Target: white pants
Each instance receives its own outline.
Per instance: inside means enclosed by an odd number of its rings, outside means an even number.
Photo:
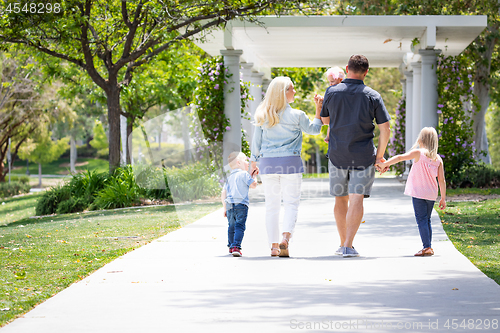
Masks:
[[[262,182],[264,186],[266,214],[266,224],[269,243],[279,243],[283,232],[288,232],[293,234],[297,218],[300,200],[302,173],[296,173],[294,174],[271,174],[261,175]],[[279,228],[281,201],[281,197],[283,197],[284,210],[283,229],[281,234]]]

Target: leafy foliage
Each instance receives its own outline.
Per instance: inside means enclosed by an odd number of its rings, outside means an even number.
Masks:
[[[228,118],[224,115],[224,88],[229,80],[236,80],[224,65],[222,57],[212,57],[207,59],[200,65],[198,74],[197,87],[195,90],[193,102],[196,107],[193,111],[192,115],[195,121],[191,124],[191,129],[197,145],[197,152],[200,158],[209,157],[213,159],[222,157],[222,145],[224,133],[232,128]],[[241,110],[242,117],[247,118],[246,106],[251,97],[248,86],[240,80]],[[249,145],[246,139],[246,135],[242,131],[242,150],[247,156],[250,154]]]
[[[448,183],[456,185],[459,180],[460,171],[476,163],[477,155],[475,149],[475,143],[472,139],[473,136],[472,123],[469,113],[477,111],[478,107],[475,96],[473,94],[473,76],[467,58],[462,55],[455,57],[439,57],[437,70],[438,76],[438,111],[439,119],[438,134],[440,139],[439,148],[439,153],[443,160],[445,169],[445,173]]]
[[[11,181],[10,183],[6,182],[2,183],[0,183],[0,198],[4,197],[8,197],[24,193],[29,193],[30,189],[31,188],[29,184],[19,181]]]
[[[390,156],[398,155],[405,153],[405,149],[406,123],[405,121],[406,117],[406,101],[405,96],[402,96],[398,103],[395,113],[395,118],[394,125],[392,129],[392,136],[388,147],[389,149]],[[390,167],[395,171],[397,175],[403,174],[405,170],[405,163],[396,163]]]
[[[100,156],[105,156],[109,154],[109,146],[108,142],[107,137],[102,124],[100,121],[96,121],[94,127],[93,131],[94,135],[92,141],[91,139],[90,144],[93,148],[97,149],[97,154]]]

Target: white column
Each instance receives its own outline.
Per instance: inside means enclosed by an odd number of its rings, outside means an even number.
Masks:
[[[413,71],[405,71],[404,74],[406,78],[406,98],[405,129],[405,152],[408,152],[411,148],[413,144],[412,140],[413,136]],[[403,174],[403,178],[407,179],[410,169],[411,161],[405,161],[405,170]]]
[[[225,86],[224,91],[224,113],[229,120],[231,129],[225,132],[223,140],[223,165],[228,165],[228,155],[234,151],[241,151],[241,100],[239,83],[240,79],[240,57],[244,52],[241,50],[221,50],[221,53],[224,57],[224,64],[229,73],[233,75]]]
[[[437,75],[436,71],[437,63],[437,56],[442,50],[426,50],[420,49],[419,54],[422,62],[421,71],[421,128],[426,127],[433,127],[437,128],[438,124],[437,105],[438,101],[437,82]]]
[[[253,63],[241,63],[240,66],[241,74],[242,74],[241,78],[244,83],[249,87],[249,92],[251,95],[250,91],[251,82],[251,74],[252,74],[251,70],[253,66]],[[250,120],[244,119],[242,115],[242,127],[246,134],[246,138],[250,145],[251,143],[250,138],[252,130],[252,126],[250,122]],[[247,116],[251,116],[250,107],[250,102],[252,101],[249,101],[246,108]]]
[[[412,62],[411,65],[413,69],[413,90],[412,113],[412,137],[411,141],[415,142],[421,129],[421,62]]]
[[[262,101],[262,89],[263,73],[258,72],[254,72],[251,75],[250,95],[251,93],[253,100],[249,102],[249,111],[251,119],[250,124],[250,128],[247,132],[249,142],[251,146],[251,144],[253,137],[254,127],[251,123],[253,122],[256,110]]]
[[[253,65],[253,63],[241,63],[240,65],[241,79],[245,82],[249,82],[250,80],[251,72]]]
[[[126,165],[126,164],[127,158],[126,160],[127,152],[126,146],[127,140],[127,118],[122,115],[120,115],[120,125],[121,143],[122,147],[121,156],[121,165]]]
[[[404,74],[406,77],[406,115],[405,124],[406,128],[405,143],[405,151],[408,152],[413,144],[412,140],[413,136],[412,134],[413,118],[413,71],[405,71]]]
[[[263,81],[262,86],[263,86],[262,88],[264,93],[267,92],[267,89],[271,81],[270,79],[264,78]]]

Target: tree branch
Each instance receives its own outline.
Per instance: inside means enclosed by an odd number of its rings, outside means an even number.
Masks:
[[[88,34],[90,14],[92,4],[92,0],[86,0],[84,11],[82,14],[86,18],[86,22],[82,24],[81,28],[82,34],[81,38],[82,42],[82,49],[84,54],[84,58],[86,63],[86,69],[93,81],[107,93],[109,89],[103,77],[99,74],[94,65],[93,55],[92,54],[89,45]]]
[[[123,20],[127,27],[131,28],[131,21],[130,23],[129,18],[126,4],[127,2],[126,0],[122,0],[122,16]]]

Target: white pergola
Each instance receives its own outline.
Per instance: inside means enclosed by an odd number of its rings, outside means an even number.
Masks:
[[[403,92],[406,96],[406,147],[411,147],[422,127],[438,125],[437,106],[438,99],[436,67],[438,54],[454,56],[459,54],[487,27],[487,16],[303,16],[259,17],[261,25],[240,21],[232,21],[224,29],[214,31],[205,36],[205,42],[197,44],[212,56],[223,54],[225,64],[234,77],[242,76],[243,80],[251,83],[250,92],[255,99],[249,106],[249,113],[253,115],[262,98],[262,90],[270,80],[272,67],[327,67],[336,66],[345,67],[350,56],[354,54],[364,54],[368,59],[371,67],[398,67],[405,77],[402,81]],[[252,126],[248,121],[240,119],[240,92],[238,79],[225,86],[225,113],[231,124],[231,130],[227,131],[224,138],[224,161],[229,151],[241,149],[241,126],[246,130],[250,138],[253,133]]]

